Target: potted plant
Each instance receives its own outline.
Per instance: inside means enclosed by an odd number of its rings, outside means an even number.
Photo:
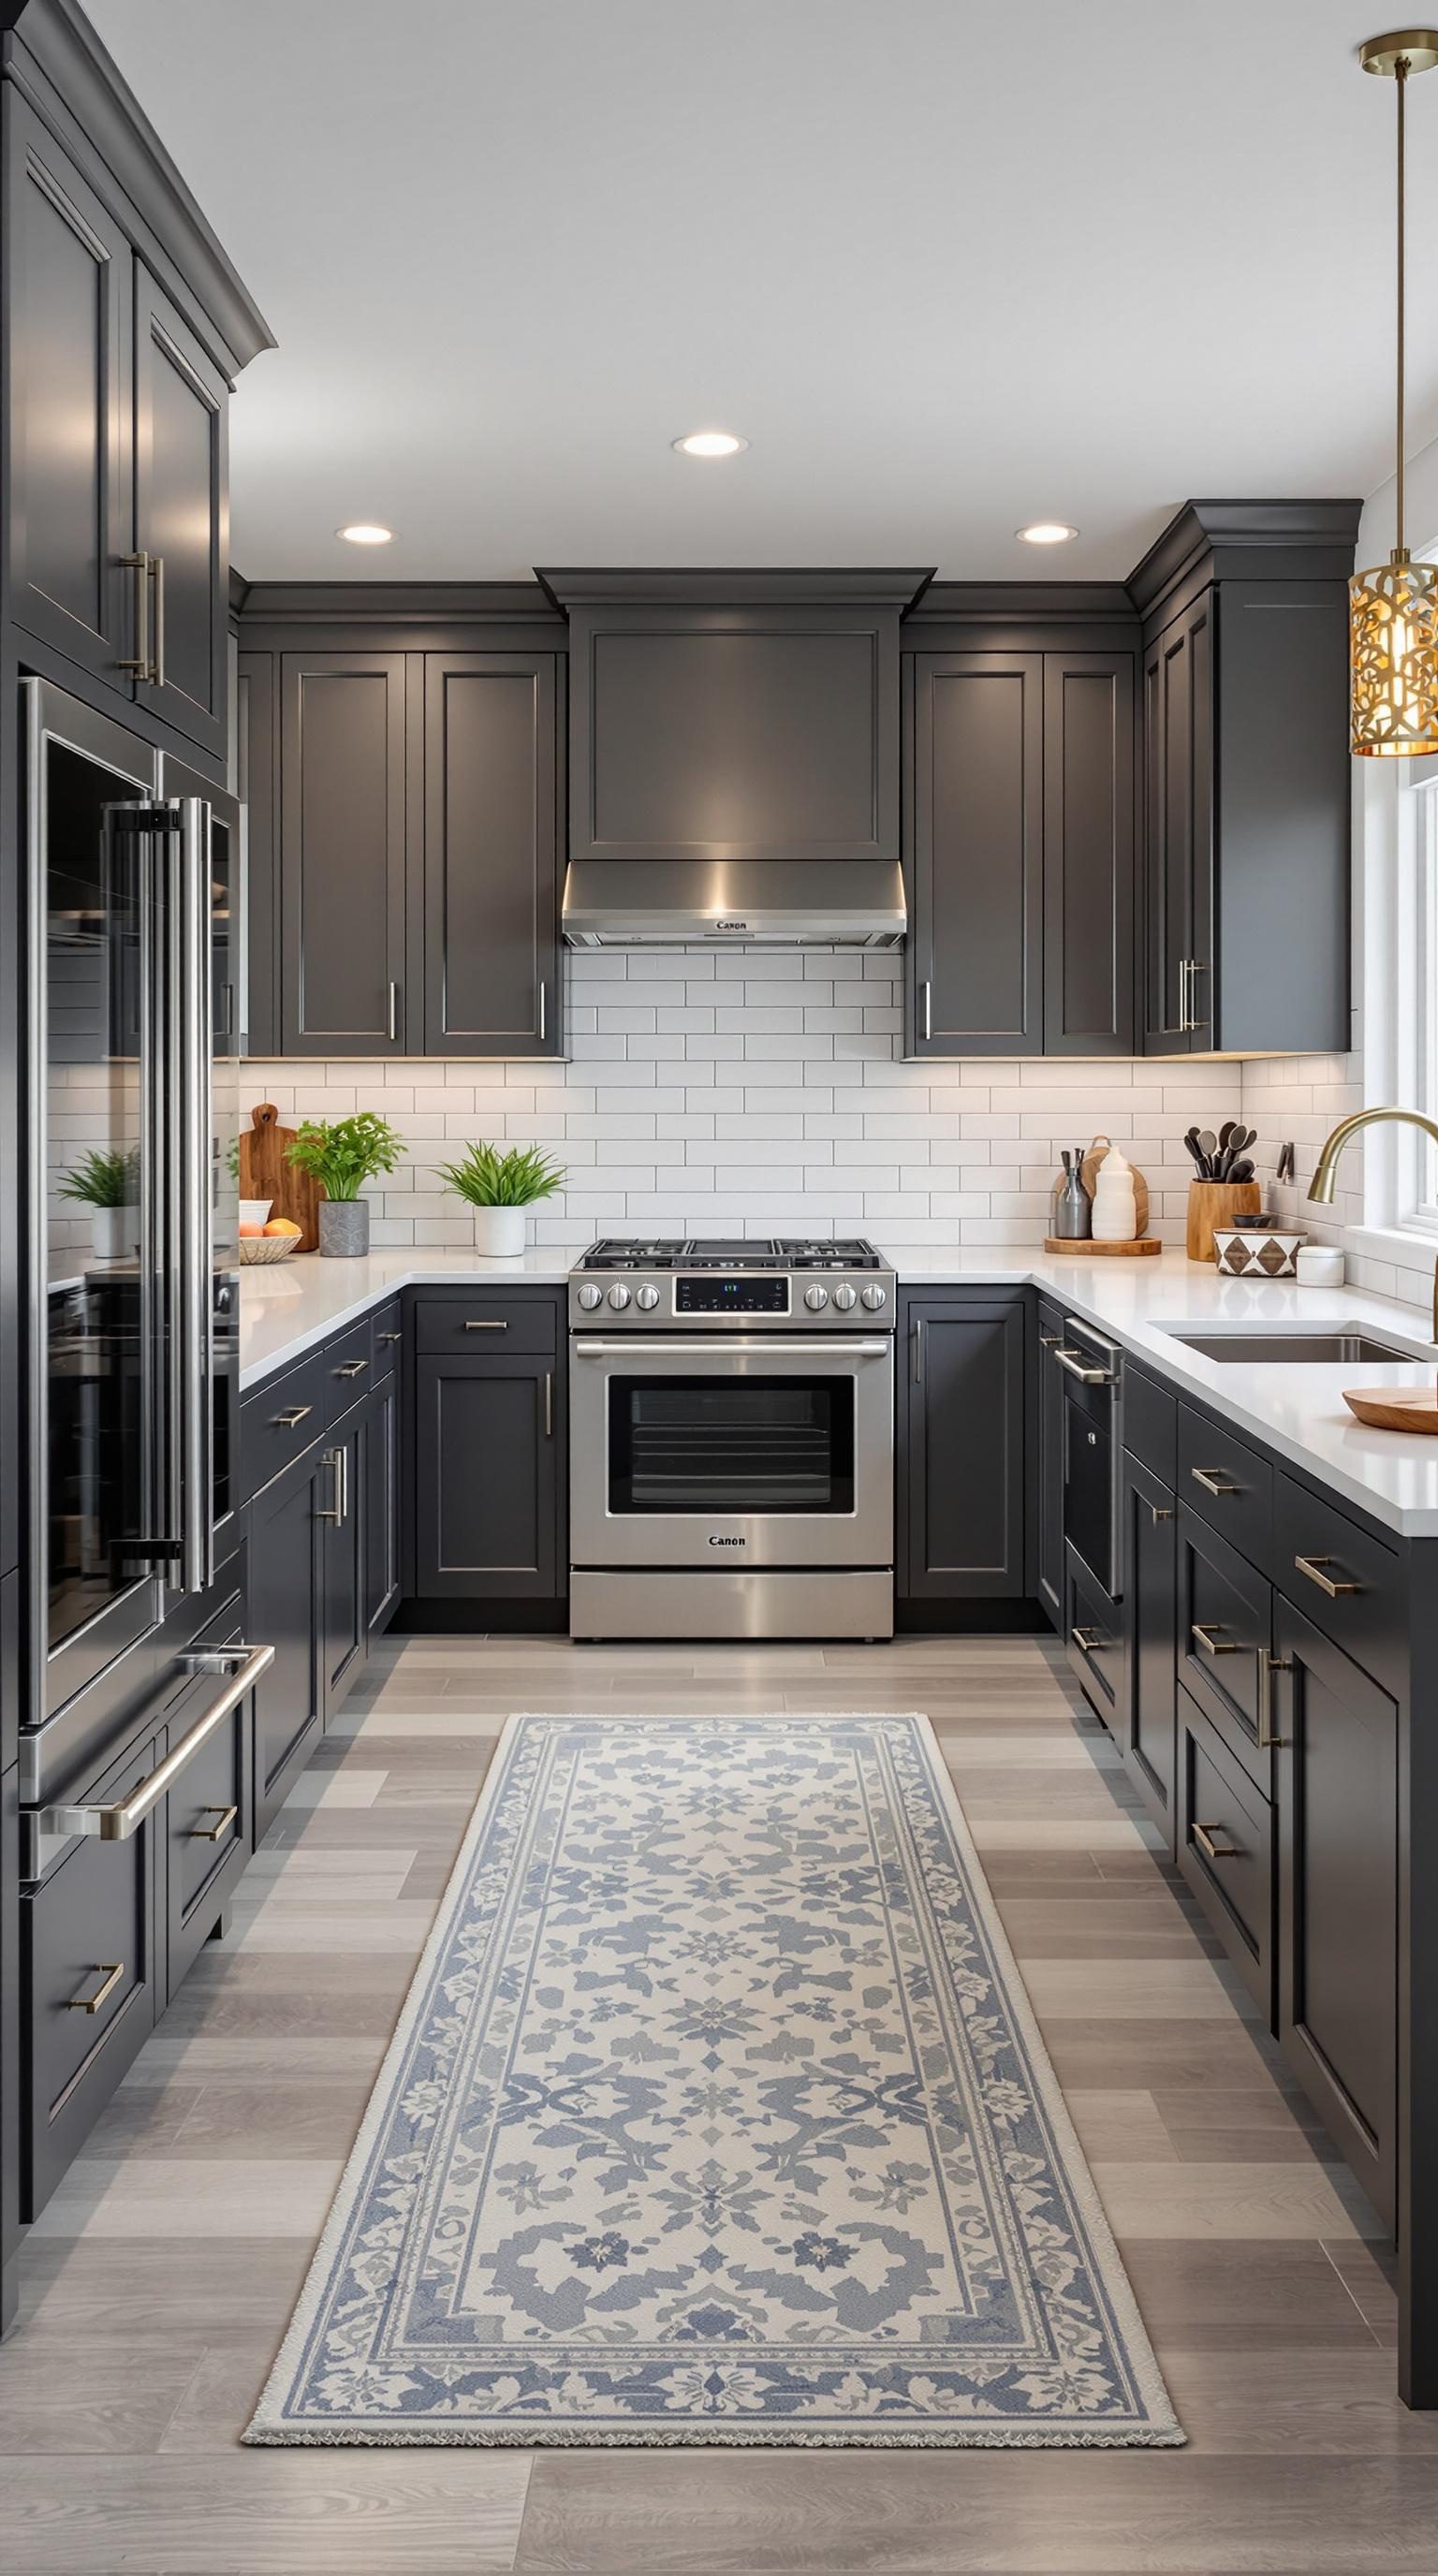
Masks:
[[[132,1151],[105,1148],[92,1150],[60,1180],[60,1196],[90,1206],[93,1250],[97,1259],[119,1259],[137,1247],[139,1238],[139,1179],[137,1158]]]
[[[538,1147],[501,1149],[489,1143],[471,1143],[459,1162],[438,1165],[440,1175],[452,1190],[474,1210],[476,1250],[482,1255],[494,1257],[522,1255],[526,1238],[526,1211],[531,1204],[555,1194],[567,1178],[564,1167],[550,1161]]]
[[[316,1178],[325,1194],[318,1207],[319,1250],[322,1255],[353,1257],[369,1252],[370,1206],[358,1196],[366,1180],[393,1171],[402,1157],[403,1143],[388,1122],[374,1112],[362,1112],[334,1121],[302,1121],[287,1152],[287,1161]]]

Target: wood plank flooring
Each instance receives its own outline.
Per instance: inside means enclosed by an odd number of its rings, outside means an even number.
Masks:
[[[250,1870],[225,1943],[209,1947],[32,2235],[24,2259],[26,2328],[0,2352],[0,2560],[18,2576],[561,2576],[962,2576],[1347,2576],[1438,2572],[1438,2418],[1408,2415],[1394,2396],[1394,2299],[1375,2220],[1283,2077],[1253,2008],[1163,1863],[1104,1733],[1072,1695],[1054,1648],[1030,1639],[904,1639],[888,1647],[634,1648],[504,1638],[405,1641],[377,1656]],[[926,1709],[934,1719],[1190,2442],[1181,2453],[757,2453],[240,2450],[238,2440],[278,2342],[500,1727],[512,1709]]]

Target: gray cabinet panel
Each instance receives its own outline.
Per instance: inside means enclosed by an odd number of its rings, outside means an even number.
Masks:
[[[1043,1046],[1045,1054],[1128,1053],[1133,1045],[1133,916],[1135,771],[1134,656],[1122,652],[1044,655],[1044,807]]]
[[[279,926],[276,704],[274,655],[241,651],[237,665],[235,791],[244,810],[245,1010],[242,1034],[246,1054],[272,1056],[279,1051]]]
[[[361,1413],[357,1407],[329,1434],[320,1457],[331,1478],[320,1503],[324,1698],[326,1721],[341,1703],[363,1661],[367,1638],[365,1611],[366,1525],[367,1500],[363,1473],[367,1449],[360,1432]]]
[[[304,1759],[322,1720],[323,1597],[321,1588],[318,1509],[326,1499],[333,1471],[321,1468],[317,1446],[271,1483],[250,1507],[248,1557],[249,1628],[254,1637],[275,1647],[275,1659],[255,1694],[256,1837],[262,1837]]]
[[[1022,1299],[973,1301],[924,1296],[906,1300],[907,1341],[899,1347],[908,1364],[900,1389],[900,1472],[899,1596],[910,1599],[1000,1598],[1024,1596],[1026,1302]]]
[[[400,1597],[400,1381],[393,1374],[374,1390],[363,1409],[360,1426],[359,1486],[363,1515],[363,1614],[366,1637],[372,1639],[385,1631]]]
[[[417,1596],[553,1598],[560,1593],[560,1482],[562,1379],[554,1359],[520,1356],[472,1359],[422,1356],[415,1363],[416,1416],[412,1444],[415,1509],[416,1587]]]
[[[281,1036],[285,1053],[388,1056],[405,1052],[407,1023],[405,920],[406,880],[406,656],[356,651],[281,656]]]
[[[130,439],[132,252],[117,220],[85,184],[46,128],[8,83],[4,91],[9,447],[6,525],[10,608],[18,624],[102,680],[130,693],[119,663],[134,650],[131,577],[120,565],[131,544]]]
[[[1120,1732],[1126,1766],[1173,1857],[1176,1768],[1176,1670],[1177,1560],[1176,1511],[1174,1493],[1129,1451],[1122,1462],[1126,1653]]]
[[[553,655],[427,654],[424,669],[424,1043],[425,1053],[555,1054],[560,1035],[556,781],[556,663]]]
[[[224,759],[228,741],[228,390],[223,377],[146,269],[137,263],[135,274],[135,544],[155,560],[152,640],[155,678],[137,685],[141,702],[199,746]]]
[[[1063,1341],[1063,1320],[1060,1308],[1039,1303],[1036,1368],[1038,1392],[1036,1547],[1036,1592],[1056,1624],[1062,1626],[1064,1609],[1064,1449],[1065,1427],[1064,1379],[1054,1354]]]
[[[914,915],[909,945],[914,985],[913,1053],[1037,1054],[1042,1044],[1043,772],[1043,658],[1040,654],[963,653],[914,657],[912,714],[913,774],[910,870]]]

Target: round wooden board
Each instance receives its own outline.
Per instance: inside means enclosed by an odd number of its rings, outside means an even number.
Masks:
[[[1343,1400],[1359,1420],[1373,1427],[1438,1436],[1438,1384],[1425,1387],[1382,1387],[1343,1391]]]
[[[1050,1252],[1085,1257],[1139,1257],[1157,1255],[1162,1249],[1160,1238],[1145,1236],[1130,1241],[1096,1241],[1092,1239],[1070,1240],[1050,1237],[1044,1239],[1044,1249]]]

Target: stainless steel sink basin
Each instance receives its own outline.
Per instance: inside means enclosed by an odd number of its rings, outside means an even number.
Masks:
[[[1243,1365],[1280,1363],[1339,1364],[1347,1365],[1391,1361],[1416,1362],[1422,1355],[1374,1338],[1359,1328],[1344,1330],[1279,1333],[1172,1331],[1170,1337],[1216,1362]]]

